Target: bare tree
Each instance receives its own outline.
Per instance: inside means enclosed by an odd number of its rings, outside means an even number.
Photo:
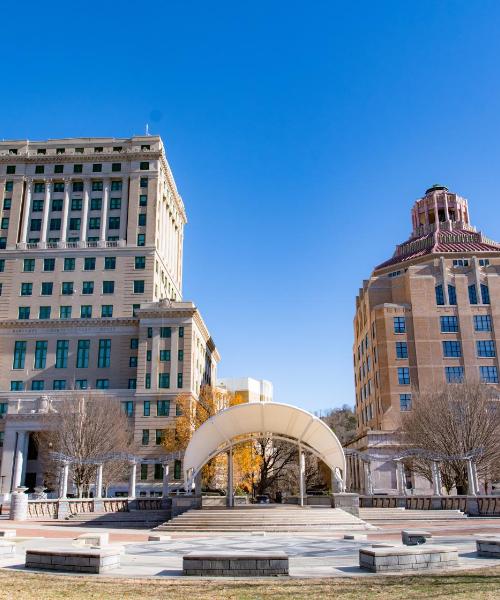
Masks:
[[[55,411],[46,415],[44,430],[38,436],[38,445],[41,456],[47,470],[47,479],[54,479],[54,472],[57,466],[51,457],[55,453],[74,459],[71,469],[72,476],[79,497],[87,493],[96,473],[96,465],[88,463],[110,453],[133,452],[133,434],[128,419],[122,410],[119,401],[111,397],[94,395],[87,393],[79,398],[63,400],[54,405]],[[109,476],[116,470],[111,464],[105,469],[106,485],[110,483]]]
[[[458,493],[467,493],[467,468],[466,461],[457,457],[474,455],[479,478],[483,480],[486,486],[500,477],[500,401],[492,396],[493,392],[486,384],[465,382],[458,384],[449,384],[434,391],[413,393],[412,410],[402,414],[402,422],[400,431],[402,444],[426,450],[431,455],[438,455],[450,458],[440,462],[443,483],[449,492],[455,485]],[[432,480],[430,461],[425,458],[415,457],[408,461],[413,470]]]
[[[345,404],[340,408],[335,408],[330,410],[322,419],[333,431],[335,433],[342,445],[344,445],[355,437],[356,427],[357,423],[355,414],[351,407]]]
[[[279,484],[287,479],[288,475],[287,470],[290,464],[298,461],[297,448],[295,444],[290,443],[280,440],[274,440],[271,438],[260,438],[254,442],[254,450],[259,459],[256,463],[256,470],[253,488],[254,494],[260,495],[266,492],[276,491]]]

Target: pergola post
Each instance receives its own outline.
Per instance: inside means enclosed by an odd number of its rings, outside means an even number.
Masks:
[[[480,493],[480,489],[478,477],[477,468],[475,461],[472,462],[474,479],[476,495],[479,495]]]
[[[60,476],[59,499],[66,499],[67,495],[68,478],[69,472],[69,463],[64,462],[61,468]]]
[[[370,461],[364,461],[363,464],[364,468],[365,482],[365,491],[367,495],[373,495],[373,483],[371,473],[371,466]]]
[[[202,474],[201,469],[197,474],[194,479],[194,492],[195,496],[201,496],[202,488]]]
[[[398,494],[402,495],[406,495],[406,480],[405,476],[404,465],[401,460],[396,460],[396,469],[397,486]]]
[[[169,464],[166,460],[163,464],[163,470],[162,491],[162,495],[163,499],[165,499],[169,497]]]
[[[233,508],[234,504],[234,495],[233,472],[233,447],[231,446],[227,454],[228,468],[227,496],[228,506]]]
[[[473,496],[477,495],[476,484],[476,479],[474,465],[472,459],[468,457],[467,462],[468,487],[468,494]]]
[[[103,476],[103,465],[102,463],[97,465],[96,481],[95,486],[95,497],[96,499],[100,499],[102,498]]]
[[[305,456],[302,450],[301,443],[298,447],[299,449],[299,480],[300,506],[304,506],[305,496]]]
[[[433,491],[435,496],[442,496],[442,482],[440,469],[438,461],[432,461],[432,469]]]
[[[136,476],[137,464],[135,461],[130,463],[131,468],[129,478],[129,482],[128,497],[131,498],[135,498],[136,480]]]

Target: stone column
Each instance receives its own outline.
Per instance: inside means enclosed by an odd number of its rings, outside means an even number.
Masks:
[[[201,470],[200,470],[194,479],[194,492],[196,496],[201,496],[202,488],[202,475]]]
[[[95,497],[96,499],[100,499],[102,498],[103,476],[103,464],[98,464],[97,467],[96,479],[95,488]]]
[[[299,482],[300,506],[304,506],[305,496],[305,458],[304,454],[302,450],[302,447],[299,443]]]
[[[21,521],[27,520],[28,514],[28,496],[25,492],[29,489],[25,487],[19,487],[11,494],[11,501],[9,518],[10,520]]]
[[[437,197],[437,192],[436,191],[433,195],[434,197],[434,203],[435,223],[435,229],[438,230],[439,228],[438,206]]]
[[[21,235],[21,243],[26,243],[27,241],[28,228],[31,210],[32,196],[32,187],[33,183],[32,179],[28,179],[27,182],[26,193],[26,197],[24,205],[24,209],[22,222]]]
[[[52,184],[52,180],[46,180],[45,185],[45,197],[43,211],[42,227],[41,238],[41,242],[44,243],[47,241],[48,221],[48,217],[50,210],[51,188]]]
[[[25,444],[26,432],[20,430],[17,434],[15,456],[14,473],[11,491],[15,490],[21,486],[22,473],[23,469],[23,464],[25,459],[24,452],[25,448]]]
[[[162,497],[165,499],[169,497],[169,464],[166,460],[163,464],[163,471],[162,492]]]
[[[129,479],[129,487],[128,494],[129,498],[135,498],[136,480],[136,475],[137,465],[135,462],[131,462],[133,463],[130,463],[131,469]]]
[[[101,220],[100,241],[103,242],[106,240],[107,225],[108,213],[109,196],[110,186],[110,181],[106,178],[103,183],[103,194],[102,201]]]
[[[406,483],[405,478],[404,465],[401,460],[396,461],[396,466],[397,486],[398,494],[402,495],[406,495]]]
[[[468,486],[468,495],[474,496],[477,495],[475,476],[475,471],[472,459],[467,459],[467,464]]]
[[[474,481],[476,493],[476,495],[480,495],[480,489],[478,477],[477,468],[475,461],[473,461],[472,464],[473,469]]]
[[[444,205],[445,215],[445,219],[447,223],[450,221],[449,209],[448,202],[448,196],[446,192],[444,194]]]
[[[61,229],[61,242],[66,242],[68,224],[68,220],[70,197],[70,191],[71,179],[67,178],[64,182],[65,182],[65,186],[64,197],[62,218]]]
[[[368,495],[373,495],[373,484],[371,472],[371,466],[370,462],[364,461],[363,463],[365,479],[365,493]]]
[[[127,237],[128,219],[128,189],[129,185],[127,176],[122,179],[121,207],[120,214],[120,238],[126,241]]]
[[[59,499],[66,499],[67,497],[68,478],[69,472],[69,463],[64,462],[61,468],[60,477]]]
[[[233,449],[231,446],[227,454],[228,475],[227,492],[227,499],[228,507],[234,507],[234,501],[233,478]]]
[[[442,496],[441,488],[442,490],[442,483],[440,470],[438,461],[432,461],[432,472],[433,488],[433,492],[435,496]]]
[[[88,220],[88,215],[90,200],[91,182],[87,178],[84,182],[83,203],[83,208],[81,222],[81,236],[80,238],[82,242],[87,242]]]

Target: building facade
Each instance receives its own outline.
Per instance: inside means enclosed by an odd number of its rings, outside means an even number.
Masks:
[[[32,433],[39,427],[36,413],[48,404],[40,399],[46,395],[53,407],[60,398],[79,397],[87,391],[117,398],[117,410],[125,410],[133,426],[137,454],[149,460],[163,456],[161,442],[164,430],[172,425],[176,412],[175,397],[184,393],[196,398],[202,385],[215,383],[219,354],[196,305],[182,299],[182,278],[183,240],[186,212],[166,158],[162,140],[154,135],[126,139],[98,138],[51,140],[40,142],[0,142],[0,408],[1,494],[8,494],[20,484],[33,488],[43,483]],[[141,464],[137,487],[143,495],[161,490],[162,466],[160,459],[157,464]],[[175,479],[183,477],[179,459],[169,468]]]
[[[499,392],[499,361],[497,349],[500,335],[500,244],[486,237],[471,224],[467,200],[438,184],[425,191],[425,196],[416,201],[411,211],[412,233],[408,240],[397,246],[393,257],[375,268],[369,280],[365,281],[356,299],[353,357],[356,397],[357,437],[348,447],[352,450],[366,452],[375,457],[368,475],[366,464],[361,464],[354,455],[349,459],[352,488],[367,492],[370,485],[375,491],[388,492],[397,490],[395,463],[384,458],[397,451],[397,442],[393,432],[399,426],[401,413],[412,409],[412,390],[431,390],[446,383],[481,380]],[[427,482],[413,480],[408,484],[414,490],[426,491]]]
[[[267,380],[258,380],[253,378],[245,377],[243,378],[224,378],[218,379],[217,385],[221,388],[239,396],[245,402],[273,402],[273,383]]]

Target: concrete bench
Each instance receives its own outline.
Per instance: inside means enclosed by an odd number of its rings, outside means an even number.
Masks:
[[[115,568],[120,566],[120,553],[115,550],[92,550],[88,549],[75,550],[71,549],[61,550],[50,550],[28,549],[26,552],[26,559],[25,564],[26,568],[61,571],[93,573],[101,573]]]
[[[402,536],[402,544],[410,546],[417,545],[426,543],[426,539],[432,538],[432,534],[430,532],[422,530],[402,530],[401,534]]]
[[[15,550],[16,546],[15,542],[6,540],[0,540],[0,556],[9,556],[15,553]]]
[[[16,536],[16,530],[14,529],[0,529],[0,538],[15,538]]]
[[[148,541],[159,542],[169,541],[171,540],[171,536],[169,535],[155,534],[150,534],[148,537]]]
[[[184,575],[201,576],[217,576],[250,577],[277,576],[289,574],[289,558],[284,552],[210,552],[202,553],[194,552],[183,556],[183,567]]]
[[[109,533],[105,532],[101,533],[85,533],[80,535],[75,538],[75,542],[79,545],[86,546],[103,546],[109,544]]]
[[[480,556],[492,558],[500,558],[500,536],[484,536],[486,537],[477,538],[476,541],[477,554]]]
[[[365,547],[360,549],[359,554],[359,567],[374,572],[397,571],[407,571],[455,567],[459,565],[457,548],[444,546],[431,545],[424,548],[411,548],[407,546],[379,547]]]

